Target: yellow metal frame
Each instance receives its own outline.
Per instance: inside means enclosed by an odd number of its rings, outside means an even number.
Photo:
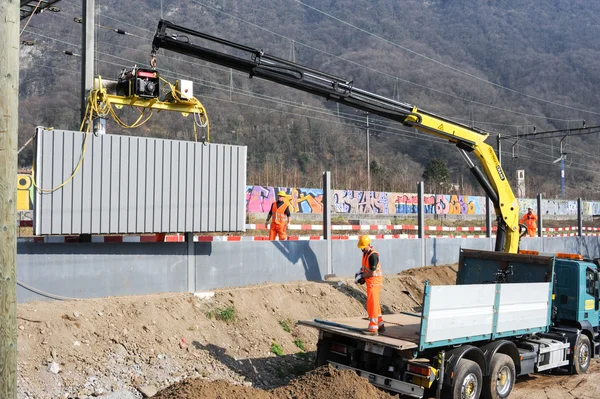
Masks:
[[[479,160],[492,187],[498,196],[498,204],[495,208],[496,214],[501,216],[507,227],[504,252],[517,253],[519,246],[519,208],[518,203],[493,148],[485,142],[490,134],[477,132],[466,127],[436,116],[421,112],[415,107],[406,119],[405,123],[419,130],[448,140],[453,143],[460,143],[465,147],[469,147]]]
[[[94,90],[98,90],[98,94],[97,98],[99,102],[104,102],[112,104],[118,107],[126,106],[141,107],[156,110],[160,110],[180,112],[185,116],[195,112],[202,112],[198,105],[197,100],[193,101],[189,100],[159,101],[158,98],[148,99],[143,99],[137,96],[124,97],[112,94],[108,94],[107,89],[102,84],[102,79],[99,75],[94,81]]]
[[[188,98],[184,98],[174,85],[161,78],[160,79],[170,87],[170,101],[161,101],[157,98],[145,99],[135,96],[126,97],[108,93],[107,87],[103,86],[102,79],[99,75],[94,81],[94,89],[89,93],[88,100],[88,108],[84,122],[90,112],[89,116],[90,120],[97,116],[102,117],[109,115],[123,128],[133,128],[138,127],[145,123],[152,115],[152,112],[145,118],[145,109],[161,111],[170,111],[179,112],[185,117],[193,113],[194,117],[194,137],[197,142],[197,126],[206,128],[206,135],[202,140],[206,142],[210,142],[210,125],[207,113],[201,102],[196,97]],[[120,120],[112,107],[120,109],[124,106],[139,107],[144,108],[144,110],[136,121],[132,124],[127,124]]]

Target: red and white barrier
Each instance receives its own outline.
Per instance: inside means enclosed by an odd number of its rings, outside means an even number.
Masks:
[[[184,235],[180,234],[165,235],[161,234],[153,235],[91,235],[91,243],[139,243],[162,242],[185,242]],[[332,231],[372,231],[401,230],[418,231],[418,225],[332,225]],[[224,242],[263,241],[268,240],[268,236],[216,236],[200,235],[194,237],[194,242]],[[18,242],[49,243],[64,243],[81,242],[79,236],[75,235],[63,236],[25,237],[18,239]],[[425,226],[425,231],[446,232],[486,232],[486,227],[464,226],[453,227],[449,226]],[[544,234],[543,237],[571,237],[577,235],[577,227],[571,225],[570,227],[544,228],[541,231],[552,234]],[[415,234],[375,234],[369,236],[373,239],[379,240],[386,239],[414,239],[419,237]],[[322,224],[293,224],[288,226],[288,230],[297,231],[322,231]],[[425,238],[485,238],[485,235],[462,235],[449,234],[445,235],[425,235]],[[298,241],[322,240],[321,235],[312,235],[308,236],[289,236],[287,240]],[[357,240],[360,235],[334,235],[332,240]],[[264,224],[245,224],[246,230],[268,230]],[[21,227],[33,227],[33,220],[21,220],[16,223]],[[600,227],[583,227],[583,231],[600,231]],[[599,236],[599,233],[584,233],[581,235],[592,236]],[[562,233],[571,231],[574,233]],[[493,231],[497,230],[494,226]]]

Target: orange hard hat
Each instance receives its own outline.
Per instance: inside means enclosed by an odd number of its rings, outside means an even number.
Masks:
[[[371,238],[367,235],[361,235],[358,241],[357,247],[362,250],[368,246],[371,242]]]

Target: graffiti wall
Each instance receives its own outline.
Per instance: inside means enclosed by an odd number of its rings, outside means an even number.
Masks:
[[[354,190],[333,190],[333,201],[335,212],[351,214],[418,214],[418,197],[416,193],[397,193],[373,192]],[[287,200],[295,213],[323,213],[323,189],[275,187],[267,186],[246,186],[246,212],[251,213],[265,213],[269,211],[271,205],[276,199],[276,193],[281,190],[285,191],[289,196]],[[424,199],[425,214],[452,215],[486,215],[486,197],[437,194],[425,194]],[[17,211],[29,211],[33,210],[34,187],[30,175],[20,173],[17,177]],[[547,215],[577,215],[577,201],[569,200],[542,200],[542,212]],[[583,215],[600,215],[600,202],[583,201]],[[530,206],[537,212],[537,199],[518,199],[519,206],[523,215]]]
[[[373,192],[354,190],[333,190],[333,203],[335,212],[351,214],[418,214],[418,198],[416,193],[397,193]],[[289,196],[288,200],[294,211],[301,213],[322,213],[323,207],[322,201],[323,195],[323,190],[319,189],[293,188],[258,186],[248,186],[246,192],[246,209],[248,213],[259,212],[268,212],[272,203],[276,200],[276,193],[280,190],[285,191]],[[426,194],[424,200],[425,213],[431,214],[472,215],[484,215],[486,211],[485,197],[432,194]]]
[[[366,214],[370,213],[405,214],[418,214],[418,196],[414,193],[395,193],[373,192],[342,190],[335,190],[333,200],[337,212],[342,213],[357,213]],[[449,195],[441,195],[425,194],[424,199],[424,209],[426,214],[437,214],[470,215],[485,214],[485,197]]]
[[[335,212],[350,214],[418,214],[418,197],[416,193],[399,193],[373,192],[354,190],[333,190],[333,204]],[[288,200],[295,213],[322,213],[323,208],[322,199],[324,190],[316,189],[257,186],[247,186],[246,195],[247,212],[268,212],[272,203],[276,198],[276,194],[280,189],[289,194]],[[440,194],[425,194],[424,199],[425,214],[452,215],[486,215],[486,198],[481,196],[467,196]],[[547,215],[577,215],[577,201],[569,200],[542,200],[542,212]],[[593,202],[583,201],[583,215],[600,215],[600,202]],[[537,199],[518,199],[519,206],[523,215],[530,206],[537,212]]]
[[[269,212],[272,203],[277,200],[276,194],[281,190],[285,191],[288,195],[287,202],[291,205],[293,212],[300,213],[323,213],[322,199],[324,190],[318,189],[289,188],[281,187],[252,186],[247,186],[246,191],[246,210],[248,213],[255,212]]]

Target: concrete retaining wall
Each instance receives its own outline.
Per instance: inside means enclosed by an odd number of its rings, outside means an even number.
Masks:
[[[48,244],[19,243],[17,261],[17,300],[21,303],[62,297],[81,298],[148,294],[162,292],[195,292],[219,288],[243,286],[267,282],[316,281],[322,280],[327,272],[326,255],[327,241],[257,241],[250,242],[164,243],[80,243]],[[384,273],[392,274],[414,267],[457,263],[460,247],[490,250],[495,246],[492,239],[463,239],[432,238],[421,240],[417,239],[377,240],[373,243],[381,256]],[[528,238],[522,240],[521,248],[549,252],[581,253],[588,258],[600,257],[600,237]],[[332,245],[333,273],[339,276],[350,277],[360,268],[360,253],[354,240],[333,240]]]

